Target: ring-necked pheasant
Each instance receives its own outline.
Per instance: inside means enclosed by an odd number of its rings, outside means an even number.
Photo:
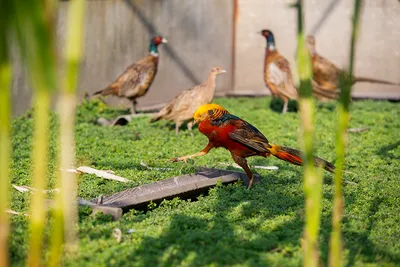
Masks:
[[[206,147],[200,152],[191,155],[170,159],[174,162],[181,161],[186,161],[191,158],[204,155],[208,153],[213,148],[223,147],[230,151],[232,157],[235,162],[244,169],[249,179],[248,189],[253,185],[253,175],[247,163],[246,157],[257,156],[268,157],[272,155],[280,159],[296,165],[303,165],[303,153],[296,149],[276,145],[269,143],[268,139],[254,126],[242,119],[230,113],[222,107],[216,104],[208,104],[199,107],[193,116],[195,123],[199,123],[198,129],[203,134],[208,137],[209,141]],[[314,165],[323,168],[328,171],[333,173],[336,167],[331,163],[318,157],[314,157]]]
[[[102,90],[96,92],[92,95],[103,95],[101,96],[113,95],[124,98],[128,98],[132,102],[131,113],[136,113],[135,104],[136,106],[136,99],[146,94],[154,79],[157,72],[159,60],[158,45],[164,43],[168,43],[166,39],[160,36],[157,36],[153,38],[152,37],[149,48],[149,54],[145,57],[130,66],[112,83]]]
[[[309,51],[311,56],[312,61],[313,83],[313,92],[314,96],[321,100],[325,100],[334,99],[338,97],[339,91],[339,80],[340,74],[344,71],[328,60],[317,53],[315,47],[315,39],[313,36],[309,35],[306,40]],[[365,82],[385,84],[392,85],[398,85],[400,84],[387,81],[370,78],[361,77],[357,77],[353,76],[353,84],[357,82]]]
[[[194,112],[202,105],[210,103],[213,99],[216,85],[215,80],[217,75],[227,72],[220,67],[214,67],[210,72],[207,80],[201,84],[186,90],[182,92],[171,101],[152,118],[151,121],[152,123],[161,119],[173,121],[175,122],[176,134],[178,134],[180,126],[186,121],[191,120],[193,116]],[[192,129],[193,122],[191,121],[187,125],[190,132]]]
[[[265,58],[264,67],[264,80],[267,87],[272,93],[274,97],[275,96],[281,98],[284,102],[282,113],[286,113],[289,99],[297,99],[298,94],[295,86],[294,86],[291,72],[289,63],[287,59],[280,55],[275,46],[275,41],[273,33],[269,30],[262,30],[261,33],[265,38],[267,43],[266,46]]]

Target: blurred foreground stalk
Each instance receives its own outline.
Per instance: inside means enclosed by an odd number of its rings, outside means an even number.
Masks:
[[[56,87],[55,51],[54,46],[54,33],[56,9],[57,0],[26,0],[22,1],[10,1],[13,6],[13,23],[21,52],[22,58],[27,65],[32,87],[34,88],[34,122],[35,124],[33,142],[32,160],[33,166],[33,179],[32,186],[37,189],[37,193],[32,194],[31,209],[30,240],[27,263],[30,266],[39,266],[42,259],[42,250],[43,234],[46,222],[46,212],[43,194],[39,193],[45,188],[47,179],[49,132],[49,112],[51,93]]]
[[[345,151],[345,147],[347,140],[347,136],[346,131],[348,127],[349,117],[349,107],[351,95],[351,91],[354,66],[355,46],[357,40],[359,24],[359,19],[361,11],[362,0],[354,0],[354,9],[351,42],[350,50],[349,67],[348,73],[340,76],[340,84],[341,90],[340,95],[340,99],[337,105],[337,110],[338,122],[336,138],[336,156],[335,187],[335,191],[333,203],[332,230],[330,242],[329,265],[333,267],[343,266],[343,253],[341,231],[341,226],[344,204],[342,192],[343,170]]]
[[[50,266],[58,266],[61,259],[63,238],[65,238],[66,249],[69,251],[75,251],[77,247],[77,235],[76,231],[77,223],[76,177],[74,173],[67,172],[66,169],[73,167],[75,164],[75,153],[74,132],[75,118],[76,96],[76,90],[79,71],[79,67],[82,55],[82,49],[84,26],[85,0],[74,0],[69,2],[68,21],[68,27],[64,57],[65,61],[65,68],[64,77],[61,94],[59,101],[60,131],[60,143],[61,147],[60,158],[61,171],[59,176],[61,179],[56,183],[62,188],[56,200],[57,205],[54,211],[54,225],[52,239]]]
[[[9,21],[8,20],[9,10],[4,6],[2,6],[0,12],[1,19],[0,20],[0,99],[0,266],[8,266],[9,264],[8,246],[9,226],[9,215],[4,211],[8,209],[9,201],[9,184],[10,162],[11,143],[10,136],[10,107],[11,101],[10,96],[11,74],[11,69],[8,57],[8,51],[7,42]]]
[[[305,224],[303,245],[304,253],[304,266],[311,267],[317,267],[319,263],[318,234],[319,236],[321,209],[322,179],[322,169],[318,170],[314,167],[313,154],[314,124],[315,105],[312,95],[312,86],[311,82],[312,74],[311,61],[309,53],[305,45],[303,10],[303,0],[297,1],[298,19],[298,38],[297,65],[300,81],[300,86],[299,91],[300,95],[299,102],[302,134],[300,140],[301,145],[304,151],[304,181],[305,203]]]

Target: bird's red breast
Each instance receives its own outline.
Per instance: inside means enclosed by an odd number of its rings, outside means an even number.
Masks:
[[[236,155],[241,156],[245,156],[254,155],[255,153],[253,150],[232,139],[228,134],[234,132],[236,128],[235,124],[228,121],[219,125],[212,125],[209,120],[205,120],[200,123],[198,128],[200,132],[208,137],[209,141],[213,143],[214,147],[223,147],[227,149]]]

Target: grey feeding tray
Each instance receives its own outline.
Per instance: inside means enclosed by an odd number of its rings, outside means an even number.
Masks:
[[[137,114],[133,114],[121,115],[112,120],[108,120],[102,117],[97,120],[97,123],[103,126],[123,126],[128,124],[133,118],[147,116],[151,116],[155,114],[156,113],[141,113]]]
[[[103,206],[116,208],[120,208],[125,211],[133,208],[140,209],[146,208],[149,203],[152,202],[158,203],[165,199],[171,199],[177,196],[184,198],[189,198],[198,195],[203,192],[207,191],[210,187],[215,186],[220,179],[223,184],[236,182],[240,178],[246,186],[248,183],[248,178],[245,173],[233,171],[214,169],[202,169],[194,174],[190,174],[171,178],[144,185],[139,186],[116,193],[112,195],[103,197],[102,202],[97,204]],[[96,203],[96,200],[91,200],[95,203]],[[256,177],[255,182],[259,179]]]

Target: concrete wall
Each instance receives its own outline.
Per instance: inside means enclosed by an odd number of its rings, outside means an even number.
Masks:
[[[238,10],[235,52],[235,92],[252,91],[259,93],[270,92],[265,87],[263,80],[263,61],[266,42],[257,32],[265,28],[272,30],[275,36],[278,50],[290,61],[292,69],[295,69],[296,32],[297,22],[296,10],[288,7],[289,3],[295,1],[269,0],[239,0]],[[366,0],[362,16],[359,39],[357,46],[355,75],[384,79],[400,83],[400,2],[385,0]],[[341,67],[345,67],[348,63],[351,26],[351,18],[353,11],[353,1],[347,0],[305,0],[305,13],[306,33],[311,33],[316,36],[317,46],[317,51],[322,55]],[[400,99],[400,86],[394,86],[359,83],[354,88],[353,95],[358,96],[381,98],[387,97]]]
[[[160,47],[160,63],[158,73],[152,86],[146,96],[138,99],[138,108],[168,101],[181,91],[189,88],[204,81],[213,66],[220,65],[231,74],[232,50],[232,1],[200,0],[195,1],[173,0],[93,0],[87,2],[87,10],[85,24],[86,33],[84,43],[85,54],[80,77],[79,90],[80,99],[86,92],[92,93],[105,87],[117,77],[127,66],[147,55],[150,38],[156,34],[160,34],[168,39],[168,44]],[[14,65],[13,86],[13,111],[14,115],[23,113],[30,105],[32,99],[30,86],[26,80],[24,70],[15,52],[13,56]],[[57,34],[61,52],[66,30],[66,17],[68,9],[69,1],[61,1],[57,29]],[[231,75],[221,75],[217,80],[217,88],[219,92],[231,90]],[[122,101],[115,97],[110,97],[106,100],[113,105],[130,105],[128,101]]]
[[[115,79],[127,66],[146,55],[150,38],[156,34],[164,35],[170,43],[160,47],[160,62],[159,71],[148,94],[138,100],[139,108],[168,101],[181,91],[201,82],[205,79],[211,67],[219,64],[228,70],[228,74],[220,76],[217,81],[217,92],[234,92],[269,93],[263,82],[263,62],[265,41],[257,32],[264,28],[269,28],[275,33],[278,50],[291,62],[291,67],[295,72],[296,26],[296,10],[288,7],[291,0],[198,0],[194,1],[176,0],[87,0],[85,47],[85,54],[78,91],[80,99],[86,91],[91,93],[104,87]],[[400,5],[399,1],[379,0],[365,0],[365,7],[362,15],[360,36],[357,48],[355,71],[356,75],[390,80],[400,83]],[[314,33],[317,39],[317,51],[341,67],[345,67],[348,61],[351,20],[353,5],[351,0],[305,0],[306,33]],[[31,105],[32,93],[17,53],[13,53],[14,70],[13,81],[13,115],[22,114]],[[357,96],[400,99],[400,87],[362,83],[355,86],[353,94]],[[60,1],[60,7],[57,34],[61,52],[66,28],[66,17],[69,1]],[[111,97],[107,101],[113,105],[128,105],[128,102]],[[235,2],[237,14],[234,21]]]

